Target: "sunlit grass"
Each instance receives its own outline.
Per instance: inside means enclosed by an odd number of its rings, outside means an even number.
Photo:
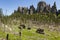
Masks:
[[[22,32],[21,36],[9,33],[8,32],[9,36],[9,40],[21,40],[19,39],[26,40],[45,40],[43,39],[50,40],[60,40],[60,32],[54,31],[48,31],[48,29],[44,29],[45,31],[44,30],[45,34],[42,34],[36,33],[36,29],[31,28],[33,29],[30,30],[26,29],[22,29],[21,32]],[[7,33],[2,33],[4,32],[0,31],[0,38],[6,38]]]

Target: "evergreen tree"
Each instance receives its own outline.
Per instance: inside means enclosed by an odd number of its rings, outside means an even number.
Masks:
[[[58,10],[58,14],[60,14],[60,10]]]
[[[33,11],[31,12],[35,13],[35,9],[33,5],[31,5],[30,8],[30,12]]]
[[[4,16],[3,15],[3,12],[1,7],[0,9],[0,17]]]
[[[51,9],[52,14],[53,13],[56,13],[57,12],[56,3],[55,1],[54,4]]]
[[[60,10],[59,9],[56,13],[56,17],[57,16],[60,14]]]
[[[14,14],[15,13],[18,11],[14,10]]]
[[[20,7],[18,7],[17,12],[21,13],[20,12],[22,11]]]

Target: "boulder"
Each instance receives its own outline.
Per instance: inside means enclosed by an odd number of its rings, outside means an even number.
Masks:
[[[29,27],[26,29],[30,30],[32,28]]]
[[[44,29],[41,29],[39,28],[35,31],[37,32],[35,33],[44,34]]]

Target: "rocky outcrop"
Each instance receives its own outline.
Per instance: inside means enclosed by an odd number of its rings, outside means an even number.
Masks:
[[[46,7],[46,3],[43,1],[42,1],[38,3],[37,8],[37,12],[43,12],[44,8]]]
[[[50,5],[51,4],[46,4],[46,2],[42,1],[41,1],[37,4],[37,8],[36,10],[32,4],[30,7],[31,8],[23,7],[18,7],[17,11],[20,13],[25,14],[31,14],[44,12],[45,13],[51,13],[49,12],[56,13],[57,12],[56,3],[55,1],[54,4],[51,8]],[[15,10],[15,12],[16,12],[16,11]]]

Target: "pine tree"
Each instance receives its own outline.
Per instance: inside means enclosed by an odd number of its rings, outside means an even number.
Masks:
[[[17,11],[20,12],[20,7],[18,7]]]
[[[3,12],[1,7],[0,9],[0,17],[4,16],[3,15]]]
[[[55,1],[54,4],[52,7],[51,11],[52,13],[56,13],[57,12],[56,3]]]
[[[35,9],[33,5],[30,6],[30,11],[31,13],[35,13]]]

